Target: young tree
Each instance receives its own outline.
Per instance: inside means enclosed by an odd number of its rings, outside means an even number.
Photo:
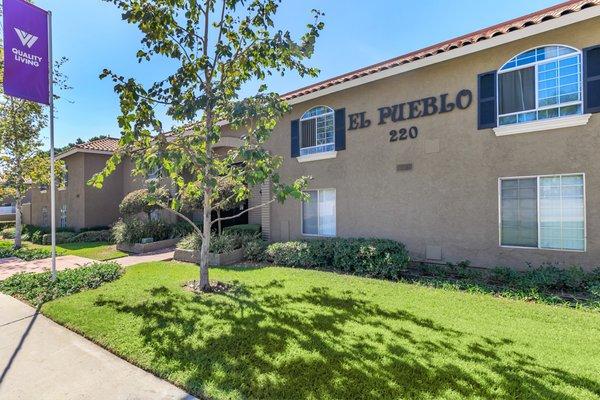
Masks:
[[[42,106],[36,103],[8,97],[0,105],[0,198],[9,196],[15,200],[16,206],[15,237],[14,248],[21,248],[21,233],[22,227],[21,218],[22,202],[31,184],[50,185],[50,158],[41,151],[40,131],[46,126],[47,118],[43,111]],[[57,173],[62,174],[62,164],[57,162]]]
[[[279,119],[289,111],[289,106],[275,93],[269,92],[266,84],[262,83],[254,95],[240,100],[240,91],[245,84],[254,81],[260,82],[273,73],[297,72],[301,76],[316,76],[318,71],[305,65],[304,61],[313,55],[315,41],[323,27],[320,11],[313,10],[313,20],[298,40],[288,31],[275,28],[274,19],[282,0],[206,0],[198,1],[176,0],[169,1],[147,0],[105,0],[116,5],[122,12],[122,18],[138,27],[143,34],[142,47],[137,53],[138,61],[148,61],[155,57],[171,59],[176,67],[172,74],[148,86],[105,69],[100,78],[110,77],[115,83],[114,88],[120,99],[121,113],[118,120],[122,133],[120,148],[107,163],[105,169],[90,181],[100,187],[105,177],[112,173],[125,155],[132,157],[135,164],[134,173],[142,175],[159,167],[173,182],[176,194],[170,204],[164,206],[191,223],[202,240],[200,270],[200,290],[209,290],[208,261],[211,227],[225,218],[211,219],[211,212],[220,208],[230,200],[241,200],[249,196],[249,187],[267,182],[273,185],[273,198],[268,202],[283,201],[290,196],[301,199],[308,178],[302,177],[289,184],[282,183],[277,172],[283,159],[269,153],[264,146]],[[215,146],[220,140],[224,123],[241,133],[242,146],[219,158],[215,152]],[[179,211],[182,199],[202,200],[203,224],[201,229]],[[169,117],[180,125],[167,133],[155,111],[158,106],[163,107]],[[233,181],[232,194],[226,199],[220,198],[217,188],[222,181]]]

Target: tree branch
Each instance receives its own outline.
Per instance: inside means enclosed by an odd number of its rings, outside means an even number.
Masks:
[[[212,221],[211,225],[215,223],[215,222],[228,220],[237,218],[242,215],[252,210],[264,207],[276,201],[275,197],[269,201],[265,203],[255,206],[249,208],[233,216],[218,218]]]
[[[158,206],[164,209],[173,213],[192,225],[193,229],[199,234],[202,239],[203,240],[204,240],[204,236],[202,232],[193,221],[183,214],[165,205],[160,203],[156,203]]]

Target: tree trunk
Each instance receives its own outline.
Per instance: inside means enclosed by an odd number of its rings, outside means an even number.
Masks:
[[[210,201],[209,199],[210,195],[205,192],[203,214],[203,230],[204,240],[202,240],[200,259],[200,274],[199,289],[202,291],[210,291],[209,274],[209,257],[211,225],[211,214]]]
[[[18,192],[16,197],[15,218],[15,232],[14,245],[14,249],[19,249],[22,245],[21,232],[22,234],[22,224],[21,217],[22,201]]]
[[[222,222],[220,218],[221,218],[221,210],[217,210],[218,226],[218,234],[221,235],[222,233]]]

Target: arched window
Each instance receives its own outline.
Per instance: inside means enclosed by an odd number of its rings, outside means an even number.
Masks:
[[[326,106],[318,106],[306,111],[302,116],[300,120],[300,156],[331,151],[335,151],[335,138],[334,115],[334,110]]]
[[[528,50],[516,56],[503,65],[498,72],[498,125],[507,125],[563,117],[582,113],[582,81],[581,52],[573,48],[559,45],[551,45]]]

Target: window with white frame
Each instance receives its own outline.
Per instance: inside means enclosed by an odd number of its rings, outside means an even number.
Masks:
[[[335,189],[325,189],[321,190],[310,190],[305,192],[309,195],[309,200],[302,202],[302,233],[305,235],[332,236],[336,236],[336,193]]]
[[[332,151],[335,151],[335,135],[334,110],[325,106],[319,106],[311,109],[304,113],[300,121],[300,156]]]
[[[582,101],[582,59],[581,52],[570,47],[554,45],[529,50],[518,55],[504,64],[498,72],[498,126],[516,124],[582,114],[583,110]]]
[[[586,247],[585,204],[585,187],[583,174],[561,175],[507,178],[500,179],[500,243],[503,246],[579,251],[585,251]]]
[[[42,225],[43,227],[47,227],[49,225],[48,220],[48,211],[47,207],[43,206],[41,210],[42,220]]]
[[[62,228],[66,228],[67,226],[67,207],[66,205],[62,205],[60,211],[60,219],[59,226]]]

